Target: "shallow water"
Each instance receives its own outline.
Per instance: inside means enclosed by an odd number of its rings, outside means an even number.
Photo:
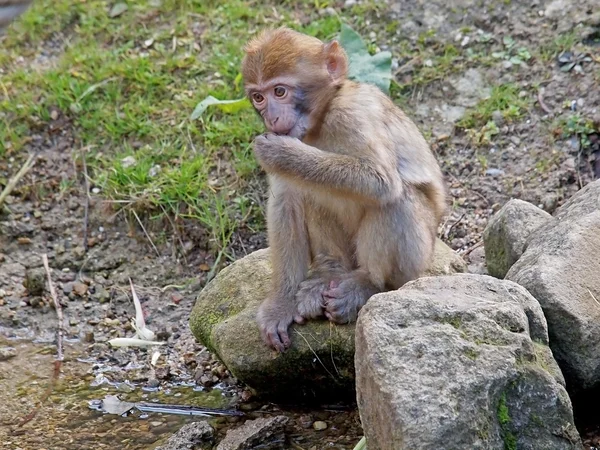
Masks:
[[[15,425],[22,421],[38,404],[51,382],[56,347],[21,341],[9,341],[0,337],[0,346],[10,346],[16,349],[17,356],[6,361],[0,362],[0,424],[0,441],[3,449],[54,449],[77,450],[89,448],[152,449],[187,422],[195,420],[207,420],[214,426],[231,419],[223,418],[209,419],[157,413],[142,414],[138,412],[125,417],[103,413],[89,408],[88,401],[103,398],[107,395],[118,395],[122,400],[133,402],[141,401],[168,404],[177,404],[217,408],[226,408],[231,406],[234,399],[223,395],[217,388],[209,392],[196,390],[189,386],[173,386],[164,391],[145,392],[138,386],[131,392],[119,392],[116,386],[104,384],[98,387],[91,386],[96,378],[92,371],[93,363],[89,360],[77,360],[83,354],[83,346],[67,345],[64,350],[67,357],[63,363],[61,376],[48,398],[31,421],[19,427]]]

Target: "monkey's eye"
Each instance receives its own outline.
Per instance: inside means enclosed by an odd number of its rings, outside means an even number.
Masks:
[[[276,97],[284,97],[286,93],[287,92],[285,88],[280,86],[276,86],[274,90],[274,93]]]
[[[253,96],[253,100],[257,103],[261,103],[264,101],[264,97],[262,94],[258,93],[253,93],[252,98]]]

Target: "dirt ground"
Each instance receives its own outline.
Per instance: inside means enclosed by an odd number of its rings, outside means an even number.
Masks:
[[[596,0],[565,1],[495,2],[460,0],[449,2],[433,0],[428,2],[401,1],[381,3],[377,12],[371,12],[360,32],[372,36],[379,47],[394,52],[402,41],[416,42],[425,30],[435,30],[435,35],[422,43],[426,46],[452,45],[460,50],[450,69],[441,67],[442,61],[406,57],[394,62],[395,77],[404,93],[400,104],[420,125],[436,153],[450,188],[449,214],[440,230],[441,238],[473,264],[473,271],[482,271],[481,234],[490,216],[512,197],[535,203],[550,213],[577,190],[600,175],[600,3]],[[194,341],[187,324],[190,310],[217,258],[201,226],[191,220],[177,224],[177,234],[168,221],[152,224],[143,216],[144,230],[133,216],[116,215],[104,198],[91,189],[87,227],[85,186],[80,162],[76,162],[77,144],[67,111],[51,115],[40,133],[32,136],[27,149],[40,153],[34,168],[26,175],[0,215],[0,334],[10,338],[32,339],[46,344],[55,342],[56,316],[44,284],[41,254],[47,254],[64,312],[68,339],[82,342],[86,356],[123,368],[134,353],[142,360],[148,357],[142,350],[113,350],[106,345],[107,339],[134,335],[129,322],[134,313],[128,285],[131,277],[142,302],[149,327],[168,343],[165,358],[173,379],[186,380],[207,388],[217,385],[230,387],[239,400],[253,402],[248,393],[231,378],[225,368]],[[362,433],[353,411],[339,420],[344,424],[331,432],[332,448],[352,448]],[[239,228],[231,241],[234,253],[240,257],[266,245],[265,233],[255,233]],[[0,160],[0,185],[17,171],[24,158],[16,156]],[[582,431],[588,449],[600,444],[600,435],[587,423]],[[415,80],[428,67],[434,75],[439,64],[439,74],[421,84]],[[314,412],[292,414],[299,430],[308,413],[316,421]],[[37,398],[20,397],[21,403],[32,408]],[[349,0],[331,6],[350,7],[355,1]],[[2,420],[15,421],[16,414],[8,414]],[[83,248],[86,228],[89,248]],[[266,194],[264,190],[259,201],[262,207]],[[497,86],[512,86],[505,92]],[[38,369],[50,372],[51,366]]]

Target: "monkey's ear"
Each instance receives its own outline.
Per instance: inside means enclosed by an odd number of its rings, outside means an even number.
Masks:
[[[335,82],[346,78],[348,67],[348,61],[345,52],[337,40],[333,40],[325,45],[324,50],[327,69],[330,75]]]

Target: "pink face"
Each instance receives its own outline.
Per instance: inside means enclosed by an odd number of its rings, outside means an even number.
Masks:
[[[292,81],[283,77],[279,77],[257,85],[251,85],[247,86],[248,94],[254,107],[263,119],[266,127],[270,132],[301,138],[306,129],[307,115],[307,111],[304,105],[305,96],[301,90],[293,87]]]

